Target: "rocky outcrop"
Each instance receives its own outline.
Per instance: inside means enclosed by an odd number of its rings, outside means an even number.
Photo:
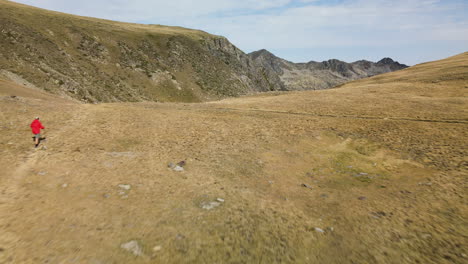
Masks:
[[[205,32],[176,27],[131,24],[69,15],[31,7],[7,1],[0,0],[0,77],[12,80],[20,79],[52,93],[65,95],[86,102],[156,101],[198,102],[259,92],[290,90],[325,89],[345,82],[407,67],[387,58],[376,63],[360,61],[349,64],[338,60],[331,60],[323,62],[293,63],[279,58],[264,49],[247,55],[223,37],[209,34]]]
[[[339,60],[333,59],[327,61],[319,62],[311,61],[307,63],[293,63],[280,58],[265,50],[261,50],[248,54],[257,64],[261,65],[265,68],[278,74],[280,78],[287,90],[310,90],[327,89],[349,81],[373,76],[379,74],[403,69],[409,66],[396,62],[389,58],[385,58],[376,63],[364,60],[348,63]]]
[[[0,1],[0,23],[2,27],[0,33],[0,68],[5,78],[12,75],[19,76],[34,85],[53,93],[66,95],[87,102],[150,101],[178,101],[193,102],[210,100],[262,91],[284,90],[284,85],[276,73],[255,63],[249,56],[233,45],[225,38],[200,31],[174,27],[130,24],[75,16],[53,12],[5,1]]]

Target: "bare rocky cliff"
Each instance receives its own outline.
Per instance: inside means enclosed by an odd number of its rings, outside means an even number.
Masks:
[[[261,65],[265,68],[275,72],[279,75],[287,90],[312,90],[327,89],[349,81],[370,77],[375,75],[407,68],[408,66],[396,62],[389,58],[385,58],[376,63],[364,60],[357,61],[352,63],[348,63],[334,59],[322,62],[311,61],[307,63],[293,63],[275,56],[267,50],[261,50],[248,54],[257,64]]]
[[[227,39],[200,31],[174,27],[131,24],[69,15],[40,9],[5,1],[0,1],[0,76],[23,84],[27,83],[53,93],[64,95],[87,102],[150,101],[178,101],[193,102],[210,100],[262,91],[285,90],[277,74],[253,62],[250,57],[230,43]]]

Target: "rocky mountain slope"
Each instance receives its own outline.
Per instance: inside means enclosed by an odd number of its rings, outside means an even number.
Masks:
[[[248,55],[257,63],[263,66],[264,68],[277,73],[288,90],[312,90],[327,89],[351,80],[355,80],[373,76],[379,74],[400,70],[409,67],[396,62],[389,58],[385,58],[376,63],[364,60],[357,61],[352,63],[348,63],[334,59],[322,62],[311,61],[307,63],[294,63],[280,58],[265,50],[259,50]]]
[[[0,0],[0,46],[0,75],[21,84],[39,87],[53,93],[66,95],[87,102],[144,101],[201,101],[256,92],[285,89],[276,73],[255,64],[250,57],[230,43],[226,38],[209,34],[201,31],[155,25],[138,25],[70,15],[36,8],[7,1]]]
[[[0,39],[0,77],[31,87],[38,87],[52,93],[64,95],[86,102],[151,101],[165,101],[198,102],[258,92],[288,90],[326,89],[348,81],[396,70],[407,67],[387,58],[375,63],[367,61],[360,61],[349,64],[338,60],[331,60],[324,62],[294,63],[278,58],[264,49],[247,55],[223,37],[209,34],[205,32],[177,27],[133,24],[70,15],[36,8],[7,1],[0,0],[0,22],[1,26]]]

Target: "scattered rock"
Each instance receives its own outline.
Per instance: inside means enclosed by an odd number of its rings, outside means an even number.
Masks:
[[[368,173],[362,172],[360,172],[359,175],[363,175],[364,176],[368,175]]]
[[[178,166],[183,167],[186,165],[186,161],[181,161],[177,163]]]
[[[418,185],[431,186],[432,186],[432,182],[422,182],[418,183]]]
[[[131,185],[127,184],[119,184],[118,187],[120,187],[122,189],[126,190],[130,190],[131,189]]]
[[[174,169],[175,168],[175,164],[171,162],[169,163],[168,164],[168,168]]]
[[[207,210],[211,210],[221,205],[221,203],[217,201],[214,201],[210,202],[202,202],[200,206],[202,207],[200,208]]]
[[[180,172],[184,171],[184,168],[178,165],[177,165],[172,169],[175,171]]]
[[[162,248],[162,246],[156,246],[153,248],[154,249],[152,250],[156,252],[161,250]]]
[[[273,181],[269,180],[268,182],[269,184],[273,184]]]
[[[316,227],[313,229],[317,232],[322,233],[326,232],[322,229],[317,227]]]
[[[379,212],[374,212],[370,213],[372,214],[374,218],[378,218],[385,217],[387,214],[386,213],[382,211],[377,211]]]
[[[143,256],[143,252],[140,246],[137,241],[134,240],[121,244],[121,248],[128,251],[132,253],[136,256]]]
[[[63,185],[62,183],[62,188],[67,188],[68,186],[67,182],[66,184],[65,182]]]
[[[312,186],[311,186],[307,184],[302,183],[301,186],[307,188],[312,189]]]
[[[225,201],[225,200],[221,198],[219,198],[215,199],[219,202],[224,203]]]
[[[364,196],[360,196],[359,198],[358,196],[358,200],[364,200],[368,199]]]
[[[424,234],[423,233],[421,237],[424,239],[428,239],[432,237],[432,235],[427,233]]]
[[[327,227],[327,230],[331,232],[335,231],[334,230],[334,228],[332,227]]]

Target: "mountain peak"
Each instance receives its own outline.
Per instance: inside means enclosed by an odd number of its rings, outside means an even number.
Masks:
[[[377,62],[377,63],[384,64],[392,64],[396,62],[392,59],[388,57],[386,57],[384,58]]]
[[[254,59],[255,59],[261,56],[263,57],[278,58],[274,54],[269,51],[265,49],[260,49],[262,50],[255,51],[248,54],[250,56]]]

